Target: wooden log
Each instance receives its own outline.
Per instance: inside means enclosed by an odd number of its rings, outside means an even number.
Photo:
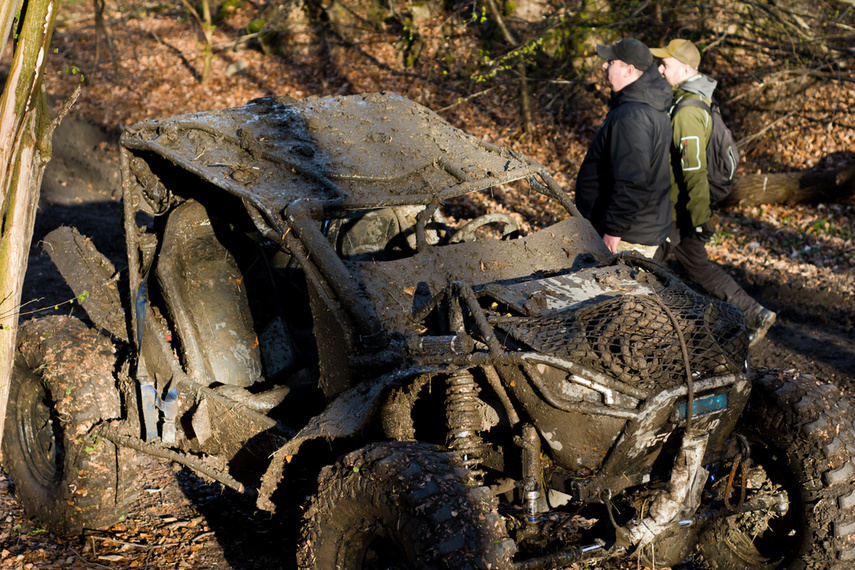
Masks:
[[[855,163],[838,169],[819,171],[744,175],[736,178],[733,192],[720,206],[724,208],[735,206],[755,206],[765,204],[781,204],[790,205],[840,201],[855,195]]]

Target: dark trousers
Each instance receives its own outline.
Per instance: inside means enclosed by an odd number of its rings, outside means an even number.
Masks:
[[[763,307],[745,292],[742,288],[731,276],[715,263],[709,259],[705,242],[696,235],[692,230],[684,231],[679,230],[674,222],[667,242],[660,245],[655,254],[654,260],[663,264],[672,255],[682,266],[690,279],[706,290],[711,296],[739,307],[745,315],[747,323],[752,323]]]

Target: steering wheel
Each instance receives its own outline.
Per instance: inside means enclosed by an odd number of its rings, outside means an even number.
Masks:
[[[466,223],[456,231],[449,241],[451,244],[475,240],[475,231],[484,225],[496,223],[502,226],[502,238],[520,230],[519,225],[515,219],[508,214],[499,212],[486,214],[473,219]]]

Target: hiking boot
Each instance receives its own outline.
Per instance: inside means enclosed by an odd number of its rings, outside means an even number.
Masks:
[[[753,347],[758,341],[764,338],[769,329],[774,323],[776,319],[776,313],[770,310],[763,308],[755,318],[751,326],[748,327],[749,337],[749,348]]]

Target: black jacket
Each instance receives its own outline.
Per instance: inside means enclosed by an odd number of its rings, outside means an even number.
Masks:
[[[606,233],[628,242],[647,245],[660,245],[667,237],[671,222],[670,190],[671,191],[669,154],[672,135],[669,116],[667,112],[672,100],[672,88],[660,74],[655,63],[638,80],[612,95],[609,112],[594,138],[581,165],[576,181],[575,198],[578,209],[590,221],[601,235]]]

